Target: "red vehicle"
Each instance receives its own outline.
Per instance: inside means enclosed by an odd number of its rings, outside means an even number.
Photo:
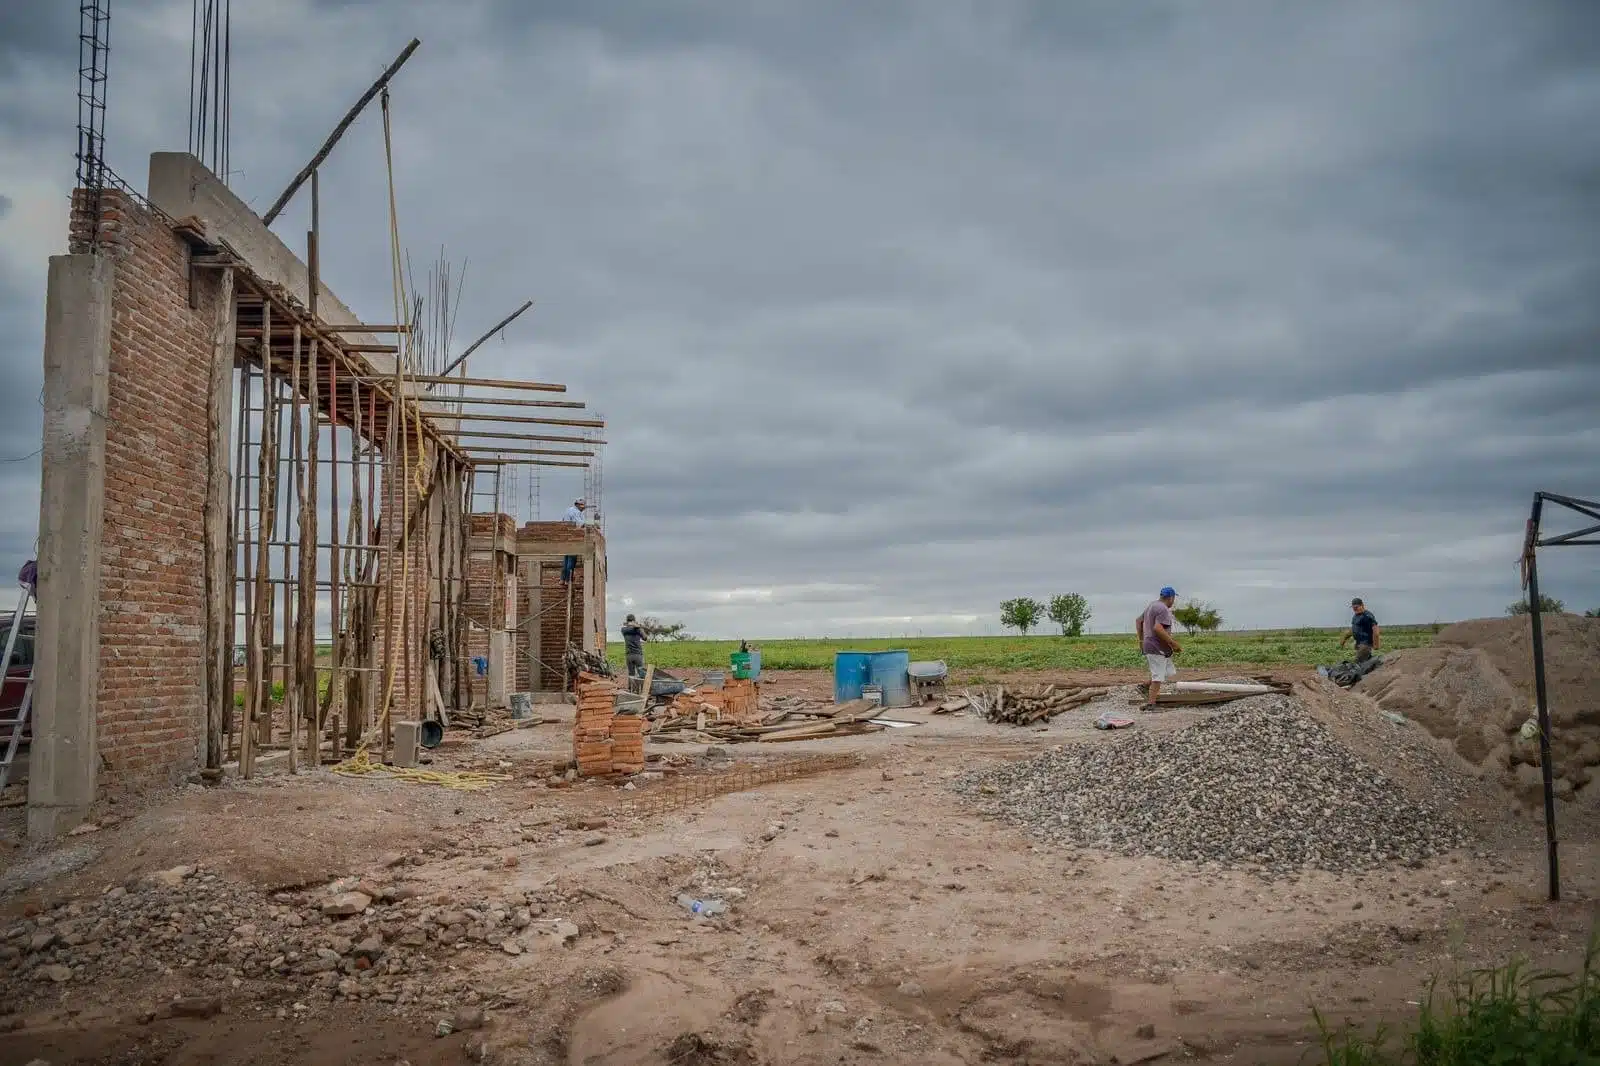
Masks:
[[[36,619],[33,614],[24,615],[10,664],[0,690],[0,729],[0,758],[3,758],[4,746],[10,742],[13,727],[10,723],[17,718],[33,664]],[[3,654],[12,624],[11,617],[0,618],[0,654]],[[31,720],[24,728],[22,742],[26,743],[31,736]]]

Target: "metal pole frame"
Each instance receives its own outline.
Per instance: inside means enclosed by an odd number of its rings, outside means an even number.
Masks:
[[[1548,897],[1553,903],[1560,900],[1558,841],[1556,831],[1553,774],[1550,737],[1551,733],[1543,640],[1542,610],[1537,571],[1537,548],[1544,547],[1583,545],[1600,545],[1600,502],[1540,491],[1534,493],[1521,563],[1523,584],[1527,591],[1530,619],[1547,848]],[[1556,536],[1541,538],[1540,533],[1544,505],[1547,501],[1597,520],[1596,524]]]

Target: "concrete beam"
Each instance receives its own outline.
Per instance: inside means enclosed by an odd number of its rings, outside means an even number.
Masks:
[[[66,834],[86,817],[95,797],[98,764],[97,727],[99,668],[100,569],[105,477],[105,425],[109,388],[114,262],[110,257],[82,254],[51,257],[49,264],[45,328],[41,504],[33,740],[30,759],[28,835],[47,840]]]
[[[227,244],[259,278],[281,286],[309,308],[310,276],[306,263],[263,223],[262,219],[198,159],[188,153],[160,152],[151,155],[148,190],[149,202],[177,221],[193,215],[204,221],[209,239]],[[318,283],[317,317],[334,326],[360,325],[362,321],[324,284]],[[364,354],[369,364],[379,373],[394,373],[395,356],[370,352]],[[352,344],[376,344],[380,341],[368,334],[352,332],[340,334]]]

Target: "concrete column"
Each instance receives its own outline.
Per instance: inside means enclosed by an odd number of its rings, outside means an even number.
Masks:
[[[593,603],[596,576],[594,562],[596,554],[594,537],[586,534],[581,556],[584,580],[582,601],[583,615],[583,629],[581,643],[584,652],[593,653],[598,652],[598,643],[595,637]]]
[[[510,666],[510,649],[512,645],[510,633],[504,630],[492,630],[489,634],[489,650],[488,657],[489,667],[487,679],[487,707],[492,708],[501,708],[507,706],[507,679]]]
[[[528,593],[528,612],[524,627],[528,635],[529,685],[531,691],[543,691],[542,674],[539,658],[542,650],[542,563],[535,558],[531,565]]]
[[[30,837],[49,839],[65,834],[83,820],[94,800],[98,759],[96,740],[99,653],[100,573],[105,471],[105,421],[108,399],[114,263],[109,257],[81,254],[51,257],[49,264],[45,325],[41,508],[33,739],[30,757],[28,827]]]

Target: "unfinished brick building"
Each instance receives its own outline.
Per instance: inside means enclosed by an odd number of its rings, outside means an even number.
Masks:
[[[496,515],[472,515],[473,478],[514,463],[584,467],[598,442],[591,438],[474,433],[465,422],[532,421],[597,431],[601,421],[481,414],[468,403],[495,403],[502,391],[562,392],[560,385],[423,373],[416,322],[364,323],[316,277],[315,232],[302,259],[200,162],[186,153],[152,155],[147,196],[111,189],[81,190],[75,198],[69,254],[51,258],[46,312],[43,458],[33,741],[29,764],[29,833],[56,836],[82,820],[100,786],[166,781],[199,769],[218,776],[232,762],[247,776],[269,751],[289,768],[337,757],[359,744],[387,753],[393,721],[422,719],[472,702],[473,656],[493,654],[505,681],[525,686],[521,656],[513,675],[503,669],[515,640],[544,635],[517,622],[548,613],[519,599],[518,580],[539,605],[551,544],[534,537],[524,565],[524,531],[504,530],[478,559],[477,532],[503,529]],[[599,532],[563,527],[580,558],[576,642],[591,651],[603,646],[604,542]],[[466,443],[473,435],[567,442],[584,450],[521,449]],[[539,658],[559,664],[563,648],[548,648]],[[580,408],[574,401],[510,401]],[[505,699],[505,683],[481,700]]]

